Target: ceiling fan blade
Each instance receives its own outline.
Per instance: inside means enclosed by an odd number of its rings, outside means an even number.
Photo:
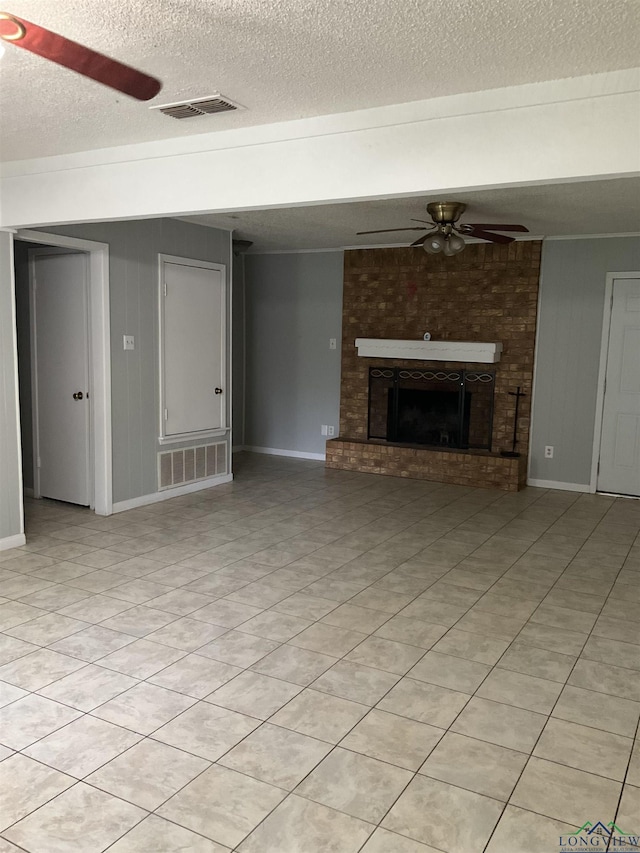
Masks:
[[[434,224],[432,221],[420,220],[413,218],[411,218],[411,221],[424,223],[430,226],[433,226]]]
[[[362,235],[384,233],[414,230],[427,230],[423,228],[416,226],[403,228],[398,228],[377,230],[371,231],[357,232],[357,235]]]
[[[411,244],[411,247],[415,247],[423,245],[429,235],[425,233],[425,235],[419,238]]]
[[[499,234],[495,234],[480,228],[470,225],[462,232],[466,235],[489,241],[498,244],[507,244],[514,242],[515,238]]]
[[[499,224],[477,223],[465,223],[471,227],[499,231],[511,231],[528,233],[529,229],[524,226],[515,224]]]
[[[159,80],[45,28],[8,13],[0,13],[0,38],[22,48],[141,101],[149,100],[158,94],[163,85]]]

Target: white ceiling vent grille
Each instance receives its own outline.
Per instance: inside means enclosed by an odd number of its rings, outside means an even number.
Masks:
[[[152,110],[157,110],[166,115],[178,119],[182,119],[233,111],[244,109],[240,105],[219,94],[208,96],[209,97],[184,102],[180,102],[149,107]]]
[[[162,452],[158,454],[158,464],[159,490],[175,487],[203,479],[228,473],[227,466],[227,445],[225,441],[219,443],[177,450]]]

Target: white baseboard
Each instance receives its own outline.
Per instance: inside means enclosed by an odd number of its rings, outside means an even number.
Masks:
[[[527,485],[529,486],[548,489],[552,489],[585,493],[591,493],[591,488],[589,484],[584,484],[568,483],[556,481],[535,479],[528,478],[527,481]]]
[[[23,493],[25,497],[32,498],[34,497],[34,489],[29,487],[24,487],[23,489]]]
[[[220,485],[233,481],[233,474],[226,474],[201,480],[178,487],[165,489],[164,490],[123,501],[114,503],[112,509],[114,514],[148,505],[211,488]]]
[[[251,446],[245,446],[243,449],[247,451],[262,454],[304,459],[321,461],[325,461],[327,455],[323,453],[313,453],[290,450]]]
[[[8,550],[20,547],[26,545],[26,538],[24,533],[21,533],[0,539],[0,551]]]

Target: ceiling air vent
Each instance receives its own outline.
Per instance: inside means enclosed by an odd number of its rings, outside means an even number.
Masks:
[[[204,98],[188,101],[155,106],[150,107],[151,110],[157,110],[166,115],[178,119],[182,119],[233,111],[244,109],[238,104],[233,102],[219,94]]]

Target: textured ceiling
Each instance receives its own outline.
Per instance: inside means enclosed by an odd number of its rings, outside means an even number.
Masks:
[[[640,232],[640,178],[623,178],[613,180],[467,192],[447,194],[447,199],[465,201],[468,207],[460,222],[507,222],[525,225],[533,236],[554,236]],[[333,248],[362,245],[405,245],[421,235],[411,231],[357,237],[356,231],[417,225],[411,218],[427,219],[425,207],[428,202],[445,199],[410,198],[325,205],[190,217],[184,220],[234,230],[234,237],[253,240],[251,252],[305,249]]]
[[[640,5],[636,0],[418,0],[122,0],[10,0],[10,11],[143,69],[165,81],[162,93],[150,103],[166,103],[220,92],[248,108],[239,113],[177,121],[148,110],[148,104],[139,103],[7,44],[0,66],[0,157],[5,161],[281,121],[480,90],[633,67],[637,63]]]

